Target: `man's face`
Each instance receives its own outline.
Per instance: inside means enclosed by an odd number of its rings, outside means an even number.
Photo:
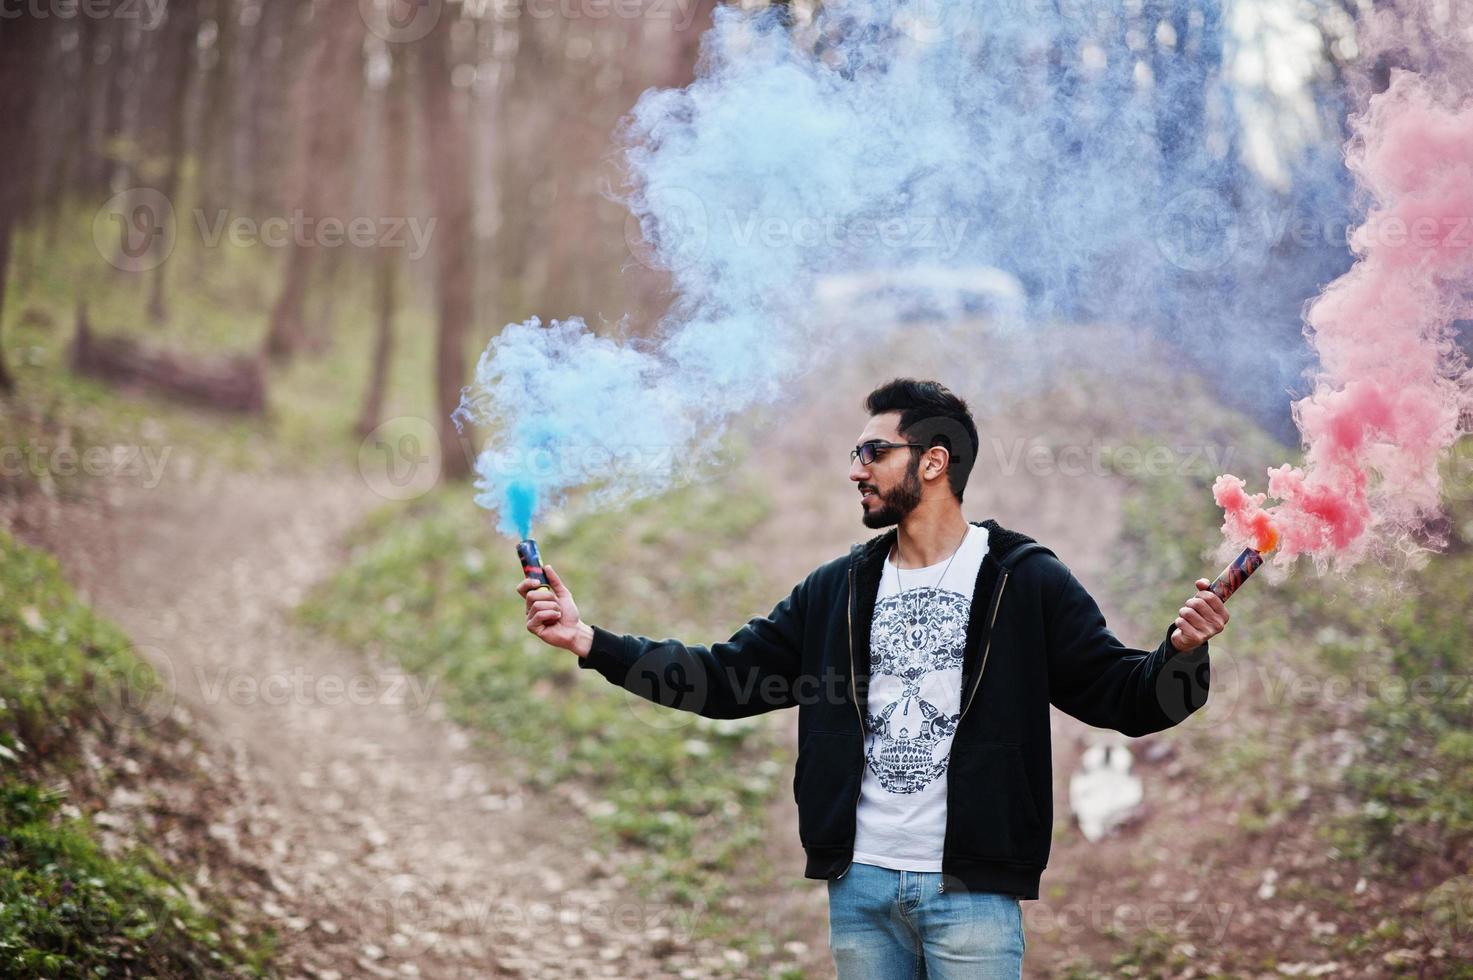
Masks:
[[[921,503],[922,486],[919,476],[919,454],[907,448],[894,448],[882,451],[874,463],[867,466],[857,458],[850,463],[849,479],[855,482],[861,495],[862,521],[869,528],[877,529],[897,524]],[[856,441],[856,445],[873,440],[894,443],[906,442],[899,432],[899,412],[892,412],[873,416]]]

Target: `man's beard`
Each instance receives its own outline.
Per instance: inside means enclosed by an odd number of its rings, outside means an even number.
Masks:
[[[862,523],[873,530],[897,524],[920,504],[922,489],[918,474],[918,467],[911,467],[902,482],[886,493],[876,492],[880,500],[880,506],[874,510],[865,510],[862,515]]]

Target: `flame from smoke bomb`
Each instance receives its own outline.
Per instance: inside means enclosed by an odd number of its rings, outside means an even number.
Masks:
[[[1269,515],[1262,507],[1266,494],[1247,494],[1243,480],[1232,475],[1221,475],[1215,482],[1213,488],[1214,499],[1225,511],[1225,532],[1231,540],[1245,542],[1261,553],[1271,552],[1278,546],[1279,536]]]
[[[1214,1],[1201,5],[1190,58],[1177,43],[1154,54],[1149,85],[1142,81],[1125,13],[1049,1],[834,0],[810,24],[789,27],[776,7],[755,14],[722,4],[704,38],[698,78],[684,89],[646,91],[617,135],[630,178],[622,197],[673,286],[672,307],[647,338],[620,340],[577,319],[510,324],[488,344],[455,417],[481,426],[487,443],[476,464],[478,503],[499,513],[501,531],[525,538],[532,520],[580,486],[602,507],[664,491],[716,458],[724,424],[743,410],[778,399],[798,376],[896,326],[866,306],[849,311],[840,341],[816,333],[808,310],[824,277],[911,268],[998,267],[1025,284],[1029,318],[1142,323],[1190,316],[1193,328],[1227,335],[1268,318],[1240,305],[1269,291],[1236,288],[1245,275],[1266,283],[1270,241],[1255,241],[1229,208],[1254,203],[1257,186],[1244,181],[1230,150],[1235,119],[1217,60],[1222,49],[1222,13]]]
[[[1356,263],[1307,306],[1305,332],[1320,359],[1312,393],[1294,404],[1293,413],[1306,447],[1304,465],[1269,469],[1267,495],[1246,493],[1241,479],[1226,474],[1214,485],[1214,497],[1225,512],[1224,535],[1240,544],[1272,524],[1281,537],[1279,556],[1286,560],[1307,553],[1323,568],[1332,559],[1351,565],[1376,547],[1414,533],[1440,511],[1442,454],[1460,437],[1460,413],[1473,405],[1467,361],[1454,342],[1454,321],[1473,314],[1473,104],[1466,91],[1435,91],[1431,81],[1408,71],[1394,71],[1388,90],[1373,97],[1365,111],[1352,120],[1353,136],[1347,148],[1347,165],[1370,204],[1364,221],[1351,237]]]

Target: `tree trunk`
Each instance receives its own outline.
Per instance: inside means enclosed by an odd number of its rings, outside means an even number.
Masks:
[[[234,189],[253,217],[259,215],[266,202],[264,188],[271,186],[267,155],[267,125],[275,106],[268,97],[274,88],[285,84],[282,62],[287,38],[298,33],[281,26],[286,17],[281,0],[262,0],[258,21],[250,29],[249,43],[244,46],[242,58],[245,67],[240,80],[240,113],[237,133],[229,148],[233,172],[240,174],[240,185]]]
[[[342,247],[325,249],[315,264],[317,275],[313,288],[317,296],[315,315],[305,318],[301,349],[319,356],[332,350],[334,341],[335,312],[344,270],[349,260]]]
[[[494,242],[494,263],[500,278],[503,304],[497,314],[500,320],[520,319],[538,306],[528,257],[536,254],[534,211],[538,181],[546,178],[541,150],[548,143],[543,134],[550,122],[548,109],[537,89],[547,87],[547,70],[539,30],[554,30],[519,4],[516,22],[516,46],[500,96],[500,138],[497,142],[496,179],[500,218]]]
[[[352,184],[347,172],[353,156],[354,119],[353,104],[361,84],[362,22],[355,9],[334,6],[321,9],[321,23],[315,24],[316,44],[308,84],[296,96],[305,107],[302,124],[306,137],[299,151],[294,190],[287,206],[300,209],[313,221],[333,215],[345,220],[344,188]],[[270,320],[265,346],[267,354],[277,360],[287,360],[302,347],[307,335],[304,325],[304,304],[316,245],[295,242],[288,250],[288,268]]]
[[[0,232],[0,326],[3,326],[3,319],[5,288],[8,282],[10,242],[11,234],[9,228],[2,228]],[[15,390],[15,381],[9,370],[4,356],[3,333],[0,333],[0,394],[9,394]]]
[[[188,90],[194,64],[194,53],[198,31],[198,15],[197,0],[171,0],[168,9],[168,37],[163,54],[170,76],[166,110],[167,118],[166,169],[157,189],[179,212],[178,202],[179,180],[185,149]],[[166,300],[168,260],[158,264],[154,272],[148,307],[149,318],[157,325],[168,319]]]
[[[41,104],[35,109],[39,119],[29,161],[13,161],[14,168],[29,167],[34,175],[31,210],[38,215],[59,216],[68,190],[68,176],[73,166],[73,155],[78,142],[78,135],[74,127],[79,116],[83,115],[80,77],[81,61],[85,56],[84,35],[78,30],[74,47],[69,50],[62,44],[49,45],[44,55],[45,75],[52,83],[36,94]],[[47,224],[53,226],[57,223],[54,219]]]
[[[375,279],[378,316],[369,378],[356,427],[359,436],[365,436],[381,423],[389,371],[393,350],[393,322],[398,303],[399,269],[399,250],[380,244],[375,255]],[[382,149],[378,199],[385,215],[407,218],[405,183],[408,166],[407,154],[409,117],[404,79],[406,64],[390,50],[390,80],[384,95],[382,126],[379,142]]]
[[[272,310],[265,346],[265,353],[274,360],[286,360],[301,347],[305,332],[302,319],[311,267],[315,257],[315,250],[293,242],[284,249],[284,265],[282,286]]]
[[[99,73],[99,86],[102,91],[98,150],[92,159],[89,175],[90,188],[103,199],[109,195],[116,164],[115,159],[124,128],[124,109],[127,89],[132,84],[133,58],[129,52],[129,21],[119,17],[113,17],[96,25],[108,49],[108,58]]]
[[[203,130],[199,142],[199,200],[206,213],[215,213],[229,198],[233,185],[231,134],[236,122],[234,94],[235,72],[235,48],[237,41],[239,15],[234,0],[213,0],[212,16],[217,30],[213,51],[213,60],[204,79],[203,104]]]
[[[35,141],[36,114],[34,109],[42,82],[54,18],[22,17],[5,24],[6,57],[0,58],[0,118],[6,122],[6,146],[14,158],[24,159],[32,153]],[[3,324],[3,312],[14,236],[31,203],[32,182],[12,174],[0,182],[0,324]],[[15,381],[5,363],[3,338],[0,334],[0,395],[14,391]]]
[[[359,436],[366,436],[381,423],[389,370],[393,349],[393,321],[397,304],[397,287],[398,273],[397,264],[389,249],[380,249],[376,259],[375,281],[377,292],[378,317],[369,378],[355,430]]]
[[[435,357],[436,426],[441,436],[442,478],[460,479],[469,472],[470,453],[451,419],[465,381],[465,341],[472,314],[473,285],[472,192],[469,168],[468,126],[463,108],[451,81],[454,62],[453,19],[446,10],[421,45],[421,108],[427,127],[428,145],[436,149],[427,166],[437,224],[434,242],[438,324]]]
[[[78,19],[76,106],[74,143],[69,150],[69,163],[65,170],[63,197],[86,185],[89,176],[93,171],[96,152],[96,128],[98,97],[96,79],[99,73],[97,56],[106,27],[94,18],[83,17]]]

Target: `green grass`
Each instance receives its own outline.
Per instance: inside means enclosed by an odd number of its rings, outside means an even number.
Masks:
[[[707,904],[695,930],[755,955],[758,949],[727,899],[763,880],[751,863],[766,835],[766,808],[783,785],[789,751],[762,718],[717,722],[645,702],[578,668],[572,654],[542,645],[525,631],[513,543],[492,533],[488,516],[471,505],[464,487],[435,493],[404,509],[386,509],[356,533],[348,568],[305,603],[300,615],[341,641],[394,659],[434,682],[455,718],[483,734],[491,749],[514,766],[519,779],[545,790],[576,784],[588,798],[581,815],[594,829],[590,840],[606,853],[633,852],[639,859],[623,871],[651,901]],[[753,614],[766,613],[789,585],[766,580],[755,563],[735,556],[771,504],[760,489],[736,467],[728,475],[614,512],[598,513],[536,529],[543,554],[571,586],[585,620],[619,631],[708,643],[725,638]]]
[[[1364,751],[1347,773],[1349,786],[1360,806],[1337,827],[1337,841],[1350,857],[1367,858],[1394,872],[1433,862],[1473,872],[1466,855],[1473,849],[1473,653],[1468,644],[1473,632],[1473,608],[1469,604],[1468,583],[1473,580],[1473,557],[1468,538],[1458,537],[1451,552],[1410,577],[1399,600],[1388,601],[1376,631],[1358,630],[1346,639],[1366,641],[1375,671],[1367,678],[1374,683],[1363,713]],[[1473,531],[1473,508],[1463,507],[1463,533]]]
[[[68,806],[65,776],[79,765],[74,755],[82,730],[158,722],[150,713],[158,683],[150,668],[135,658],[121,632],[87,611],[67,587],[53,558],[24,547],[0,532],[0,715],[0,975],[48,977],[132,977],[261,976],[269,959],[269,940],[259,936],[244,946],[213,910],[196,907],[157,856],[140,846],[119,857],[103,853],[90,823],[79,807]]]
[[[0,823],[5,827],[0,842],[0,966],[7,975],[47,977],[153,977],[263,976],[268,955],[263,948],[242,950],[214,915],[197,909],[154,857],[142,849],[121,860],[102,853],[87,822],[58,815],[64,797],[27,780],[0,777]]]
[[[0,661],[0,754],[13,764],[26,753],[43,760],[65,760],[82,727],[113,722],[127,724],[149,707],[151,686],[158,683],[151,670],[133,656],[127,640],[117,628],[92,614],[73,594],[52,557],[24,546],[0,531],[0,635],[6,655]]]

